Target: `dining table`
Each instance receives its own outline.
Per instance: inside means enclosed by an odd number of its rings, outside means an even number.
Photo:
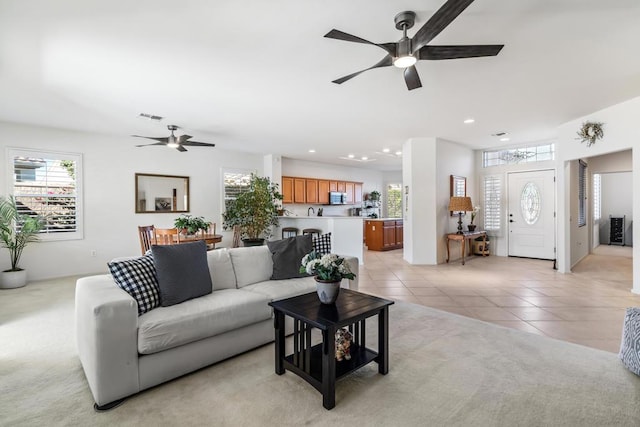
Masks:
[[[223,236],[218,234],[213,234],[199,233],[201,234],[189,235],[185,236],[180,234],[178,243],[186,243],[193,242],[201,240],[204,240],[207,245],[207,249],[210,250],[215,249],[216,243],[221,243]]]

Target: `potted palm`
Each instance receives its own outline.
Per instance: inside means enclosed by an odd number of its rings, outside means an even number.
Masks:
[[[244,246],[263,245],[264,239],[271,236],[272,227],[278,225],[278,212],[281,208],[279,204],[283,197],[278,191],[278,185],[271,182],[268,177],[262,177],[252,174],[250,180],[248,190],[242,193],[235,199],[227,202],[226,210],[223,214],[223,229],[228,230],[237,227],[240,231]]]
[[[28,243],[39,240],[38,234],[42,230],[44,225],[42,219],[38,216],[33,216],[20,213],[15,198],[11,196],[7,198],[0,196],[0,243],[3,247],[8,249],[11,263],[11,268],[0,273],[0,287],[5,289],[23,287],[26,283],[26,270],[19,267],[20,259],[24,249]]]
[[[202,216],[198,217],[194,217],[187,214],[183,214],[179,217],[174,220],[174,226],[178,229],[183,231],[186,235],[193,235],[197,234],[200,230],[204,231],[208,230],[212,223],[205,220]]]

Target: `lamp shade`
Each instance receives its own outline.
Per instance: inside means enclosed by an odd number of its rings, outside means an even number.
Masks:
[[[449,211],[455,212],[456,211],[464,211],[466,212],[474,210],[471,199],[470,197],[450,197]]]

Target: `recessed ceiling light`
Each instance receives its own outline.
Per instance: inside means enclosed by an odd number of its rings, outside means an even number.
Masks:
[[[501,140],[499,141],[504,142],[508,141],[511,139],[508,137],[503,137],[499,139]]]
[[[362,155],[361,160],[368,160],[368,157],[367,156],[363,156]]]
[[[353,154],[349,154],[348,157],[349,158],[351,159],[355,157]]]
[[[384,148],[382,151],[385,153],[389,153],[390,151],[390,149],[388,148]]]
[[[471,118],[467,118],[469,119],[465,119],[463,123],[466,124],[470,124],[475,122],[475,119]]]
[[[315,149],[311,149],[307,152],[311,153],[315,153],[317,151]]]
[[[402,151],[397,151],[394,153],[398,156],[402,155]]]

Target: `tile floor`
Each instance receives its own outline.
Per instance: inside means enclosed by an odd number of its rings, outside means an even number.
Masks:
[[[459,261],[435,266],[415,266],[403,261],[402,250],[383,252],[365,251],[364,264],[361,268],[359,282],[360,291],[396,300],[419,304],[504,326],[617,353],[619,349],[625,307],[640,306],[640,295],[631,294],[632,268],[631,247],[611,247],[603,245],[579,263],[571,274],[561,274],[552,269],[552,262],[539,260],[490,256],[469,258],[464,266]]]

